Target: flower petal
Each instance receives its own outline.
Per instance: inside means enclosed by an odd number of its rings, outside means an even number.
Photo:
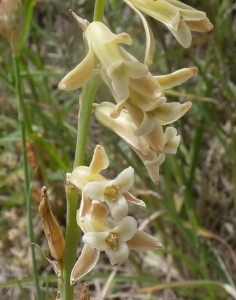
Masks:
[[[115,105],[111,103],[107,102],[103,102],[95,107],[95,115],[99,123],[111,130],[117,134],[129,144],[129,145],[145,154],[149,153],[149,146],[148,144],[142,136],[138,137],[134,135],[134,131],[135,132],[137,128],[136,126],[129,115],[126,111],[122,110],[119,117],[115,119],[111,118],[110,115],[111,111],[114,109]]]
[[[139,10],[135,8],[130,1],[125,1],[130,7],[132,9],[139,15],[141,19],[145,30],[146,38],[146,47],[145,54],[144,63],[146,66],[150,66],[151,65],[153,61],[153,57],[155,48],[155,41],[152,30],[151,29],[148,24],[148,23],[144,17],[140,12]]]
[[[137,222],[134,218],[130,216],[126,216],[120,221],[118,225],[111,230],[112,233],[116,233],[119,235],[119,239],[122,241],[126,241],[131,239],[134,235],[136,231],[137,227]]]
[[[82,239],[84,243],[89,245],[91,247],[100,251],[105,251],[106,247],[107,249],[107,245],[105,241],[105,240],[108,236],[109,235],[109,231],[105,232],[91,232],[85,233]]]
[[[179,29],[175,30],[168,26],[168,28],[172,33],[180,44],[185,48],[189,48],[191,45],[192,40],[192,36],[189,28],[186,24],[184,20],[180,19],[178,28]]]
[[[146,206],[145,202],[137,198],[127,191],[123,193],[122,193],[126,200],[127,201],[134,204],[139,205],[143,207],[147,207]]]
[[[75,281],[79,279],[85,275],[93,269],[97,262],[99,258],[100,254],[100,252],[95,249],[91,248],[89,245],[85,244],[82,250],[81,254],[79,258],[75,264],[73,268],[71,273],[70,280],[71,285],[72,285],[76,282]]]
[[[159,116],[160,118],[160,121],[162,125],[166,125],[174,122],[180,118],[191,108],[192,104],[191,102],[187,102],[183,104],[175,103],[164,104],[162,112],[162,116],[158,114],[158,118]],[[162,120],[161,118],[165,117]],[[168,120],[169,118],[169,122]]]
[[[122,194],[121,193],[118,197],[118,198],[115,202],[106,200],[105,201],[108,206],[109,207],[112,218],[116,221],[119,221],[127,215],[128,211],[128,205],[126,199],[124,198]]]
[[[134,236],[129,240],[127,242],[128,247],[131,249],[143,251],[146,251],[156,249],[160,249],[162,246],[157,240],[148,234],[140,230],[137,230]]]
[[[186,21],[186,23],[190,30],[193,31],[202,32],[211,31],[214,27],[213,25],[208,18],[203,19],[205,20],[195,21]]]
[[[97,145],[94,151],[94,154],[91,162],[89,167],[90,171],[90,173],[94,174],[99,173],[103,170],[106,169],[109,165],[109,160],[104,148],[103,146]]]
[[[77,89],[81,87],[86,83],[88,82],[91,77],[92,77],[95,65],[95,59],[93,50],[90,44],[89,42],[89,50],[87,55],[81,63],[77,66],[62,79],[57,87],[61,90],[69,91]]]
[[[167,1],[163,0],[154,1],[152,0],[130,0],[130,1],[136,8],[157,20],[167,25],[176,30],[178,26],[180,18],[179,10],[173,5],[169,4]],[[124,2],[129,2],[127,1],[127,0]]]
[[[119,192],[122,193],[128,190],[133,186],[134,182],[134,170],[132,167],[128,167],[119,174],[115,179],[110,181],[110,184],[113,184],[119,186]]]
[[[193,68],[184,68],[167,75],[157,76],[155,76],[155,78],[162,87],[164,89],[168,89],[179,85],[191,78],[196,74],[198,70],[196,67],[191,67]]]
[[[97,200],[103,202],[104,202],[104,190],[108,183],[108,179],[107,181],[103,181],[99,182],[95,181],[88,183],[84,188],[84,193],[86,193],[91,200]]]
[[[123,243],[121,242],[116,250],[112,250],[111,248],[107,247],[107,249],[105,251],[110,260],[111,265],[112,265],[124,262],[128,257],[129,255],[129,249],[126,243],[124,241]]]

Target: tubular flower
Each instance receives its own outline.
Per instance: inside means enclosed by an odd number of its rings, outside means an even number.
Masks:
[[[137,9],[143,12],[166,25],[181,45],[186,48],[190,47],[192,40],[191,31],[204,32],[209,31],[213,29],[213,25],[206,16],[205,12],[199,11],[179,1],[175,0],[160,0],[156,1],[150,0],[124,0],[133,10],[133,6]],[[148,34],[147,29],[145,34]]]
[[[106,25],[101,22],[96,21],[84,27],[84,35],[88,44],[88,53],[84,60],[74,69],[61,80],[58,87],[62,90],[72,90],[82,87],[92,77],[95,67],[96,56],[101,63],[107,76],[110,78],[113,88],[117,94],[120,101],[125,101],[129,94],[128,88],[129,82],[129,78],[140,78],[144,76],[148,73],[148,67],[145,65],[137,61],[129,61],[123,56],[119,46],[121,43],[129,45],[132,43],[132,39],[127,33],[113,34]],[[85,21],[81,19],[74,14],[79,24]]]

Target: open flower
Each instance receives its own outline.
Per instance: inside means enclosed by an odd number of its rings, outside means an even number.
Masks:
[[[179,1],[175,0],[160,0],[156,1],[150,0],[123,0],[132,8],[134,7],[152,17],[157,20],[165,24],[175,37],[182,46],[186,48],[190,47],[192,39],[191,31],[203,32],[213,30],[213,25],[206,16],[205,12],[199,11]],[[146,34],[148,33],[146,29]]]
[[[83,241],[85,244],[81,253],[81,254],[74,267],[71,274],[71,284],[75,284],[75,281],[79,279],[85,275],[93,269],[99,259],[100,251],[105,251],[110,260],[112,265],[124,262],[128,258],[130,250],[145,251],[159,249],[163,246],[154,238],[141,230],[137,230],[137,222],[133,217],[127,216],[116,225],[105,232],[87,232],[83,237]]]
[[[98,58],[102,65],[106,74],[111,80],[113,88],[118,96],[119,101],[124,101],[129,95],[128,87],[129,83],[129,78],[138,78],[142,77],[148,73],[148,67],[145,65],[137,61],[129,61],[123,56],[119,46],[121,43],[129,45],[132,43],[132,39],[127,33],[113,34],[106,25],[101,22],[93,22],[86,27],[83,20],[74,14],[73,14],[79,24],[83,23],[84,35],[88,45],[88,53],[84,60],[74,69],[63,78],[59,84],[59,89],[64,90],[74,90],[84,85],[92,77],[95,67],[96,58]]]
[[[110,210],[112,218],[117,221],[121,220],[125,216],[127,215],[128,209],[128,205],[125,196],[121,193],[123,193],[132,187],[134,183],[134,169],[130,167],[121,172],[114,180],[109,180],[97,182],[90,182],[84,187],[84,191],[91,200],[97,200],[106,203]]]

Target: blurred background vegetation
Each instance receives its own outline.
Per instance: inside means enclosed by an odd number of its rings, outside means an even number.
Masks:
[[[162,250],[144,253],[132,252],[129,260],[120,266],[110,266],[106,257],[102,257],[94,270],[85,278],[90,285],[91,299],[182,299],[217,300],[236,299],[235,281],[236,250],[236,109],[236,3],[232,0],[188,0],[182,1],[199,10],[204,10],[215,27],[212,32],[204,34],[193,34],[192,48],[186,50],[179,45],[165,26],[148,17],[156,40],[156,50],[151,72],[156,75],[166,74],[184,67],[197,66],[199,71],[197,76],[176,89],[165,91],[169,101],[193,101],[192,109],[182,118],[174,124],[181,135],[181,144],[176,156],[169,155],[160,169],[160,184],[156,187],[151,181],[144,167],[134,153],[116,136],[100,126],[92,115],[85,165],[89,164],[95,145],[100,144],[104,146],[110,158],[110,166],[107,172],[111,179],[129,164],[136,170],[136,182],[132,192],[147,203],[147,210],[130,206],[130,214],[136,217],[140,226],[159,240],[164,245]],[[77,0],[65,1],[48,0],[42,1],[24,0],[25,20],[24,35],[28,37],[22,46],[21,71],[27,116],[27,154],[31,169],[32,181],[32,212],[35,231],[35,242],[49,255],[48,245],[43,233],[42,223],[37,211],[42,184],[47,186],[53,210],[60,224],[64,227],[66,205],[62,172],[71,172],[74,155],[80,91],[62,92],[56,88],[60,79],[84,58],[85,50],[81,31],[69,12],[69,7],[83,18],[92,21],[94,1]],[[34,299],[34,287],[25,216],[24,181],[21,151],[20,132],[17,116],[11,51],[7,41],[1,37],[0,42],[0,249],[0,299]],[[121,0],[107,0],[105,22],[115,34],[124,31],[131,35],[134,44],[128,50],[142,61],[145,50],[145,35],[140,19]],[[38,269],[43,299],[56,299],[56,278],[51,268],[41,254],[37,252]],[[102,84],[95,102],[114,101],[106,86]],[[76,283],[76,293],[81,289],[81,283]],[[82,243],[78,247],[79,254]]]

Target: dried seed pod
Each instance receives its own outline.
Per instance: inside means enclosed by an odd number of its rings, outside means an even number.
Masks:
[[[39,207],[39,212],[41,217],[43,221],[44,229],[45,234],[48,241],[49,246],[51,254],[55,259],[60,260],[64,257],[65,249],[65,241],[62,230],[60,226],[54,216],[51,209],[50,204],[48,200],[46,187],[45,186],[42,188],[41,201]]]

